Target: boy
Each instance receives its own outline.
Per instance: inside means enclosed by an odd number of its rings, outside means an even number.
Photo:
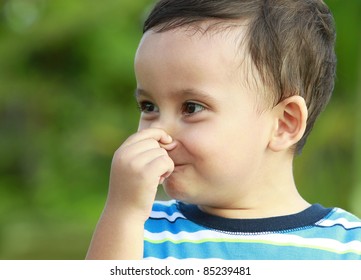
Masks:
[[[327,209],[318,204],[311,205],[300,196],[293,179],[292,164],[294,155],[300,153],[317,117],[327,103],[333,90],[336,61],[334,50],[335,33],[332,16],[322,0],[192,0],[160,0],[145,22],[144,33],[135,58],[135,71],[137,82],[136,98],[141,112],[138,132],[128,138],[116,152],[112,164],[108,199],[94,235],[87,257],[91,259],[139,259],[143,258],[170,259],[198,258],[239,259],[361,259],[361,220],[339,208]],[[175,200],[167,202],[154,202],[158,184],[162,184],[167,194]]]

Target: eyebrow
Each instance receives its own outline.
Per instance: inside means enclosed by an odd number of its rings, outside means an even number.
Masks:
[[[171,93],[172,97],[177,98],[183,97],[195,99],[199,99],[204,100],[210,102],[215,102],[216,100],[214,97],[201,90],[198,90],[190,88],[189,89],[185,89],[177,91],[175,91]],[[140,96],[143,96],[148,98],[152,98],[152,94],[142,89],[138,88],[135,91],[134,95],[137,100]]]
[[[146,91],[142,89],[138,88],[137,87],[134,93],[134,96],[137,100],[140,96],[151,97],[151,94],[150,94]]]

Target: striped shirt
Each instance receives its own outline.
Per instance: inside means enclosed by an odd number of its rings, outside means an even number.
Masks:
[[[258,219],[228,219],[210,215],[199,210],[197,206],[172,200],[167,202],[155,202],[151,215],[145,225],[144,248],[144,259],[216,259],[233,260],[237,259],[260,260],[338,260],[342,259],[361,260],[361,220],[350,213],[338,208],[325,208],[318,204],[314,204],[302,212],[292,215]]]

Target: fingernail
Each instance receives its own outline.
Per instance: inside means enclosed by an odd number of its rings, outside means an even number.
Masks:
[[[160,185],[164,183],[165,179],[164,177],[161,177],[159,183]]]

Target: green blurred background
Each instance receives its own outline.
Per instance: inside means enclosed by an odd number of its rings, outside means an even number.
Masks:
[[[148,0],[105,0],[101,1],[73,0],[0,0],[0,259],[83,259],[106,197],[110,164],[113,153],[126,137],[137,129],[138,112],[133,97],[135,86],[133,71],[133,59],[141,34],[142,23],[152,1]],[[328,206],[340,206],[361,216],[361,4],[361,0],[327,0],[333,11],[337,25],[338,76],[334,96],[327,109],[319,119],[301,157],[296,158],[295,175],[300,192],[312,203],[318,202]]]

